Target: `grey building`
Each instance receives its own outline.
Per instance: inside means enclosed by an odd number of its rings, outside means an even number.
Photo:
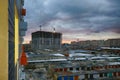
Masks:
[[[33,32],[32,35],[32,46],[33,50],[47,49],[60,49],[61,47],[62,34],[60,33],[54,32],[40,31],[36,31],[38,32]]]
[[[8,11],[9,15],[8,13],[8,26],[9,24],[8,28],[9,40],[8,39],[9,44],[9,48],[8,55],[9,56],[8,59],[8,67],[9,65],[8,69],[8,74],[9,72],[8,77],[8,79],[11,80],[15,80],[15,70],[14,57],[15,56],[14,51],[15,44],[14,43],[14,37],[15,39],[14,32],[15,34],[14,29],[14,0],[9,0],[9,1],[8,5],[9,3]]]
[[[8,52],[8,80],[17,80],[18,68],[17,70],[18,64],[19,63],[15,63],[16,56],[15,56],[17,49],[15,52],[15,47],[16,47],[15,44],[17,42],[16,38],[17,39],[19,40],[18,44],[16,44],[17,45],[19,46],[23,41],[20,40],[24,38],[22,37],[25,36],[25,33],[27,29],[27,22],[24,22],[23,16],[22,13],[22,9],[24,4],[24,0],[8,0],[8,37],[9,35],[8,40],[8,47],[9,45]],[[18,28],[19,33],[16,33],[15,30]],[[19,38],[14,36],[16,35],[18,34]],[[16,27],[16,21],[17,21],[18,21],[18,22]],[[17,50],[20,51],[20,49]],[[19,53],[20,52],[16,53],[19,54]],[[17,20],[15,21],[16,18]],[[17,57],[19,57],[18,55]]]

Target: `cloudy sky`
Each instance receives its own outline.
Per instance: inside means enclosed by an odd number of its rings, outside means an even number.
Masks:
[[[42,30],[49,31],[53,31],[53,28],[55,28],[56,32],[60,32],[64,35],[62,36],[63,40],[63,43],[78,40],[96,40],[103,39],[116,38],[120,38],[120,0],[25,0],[25,3],[24,8],[28,9],[27,10],[27,14],[25,17],[25,21],[29,22],[28,23],[28,28],[26,36],[24,37],[25,41],[25,43],[30,41],[31,39],[31,33],[39,30],[39,26],[42,25]]]

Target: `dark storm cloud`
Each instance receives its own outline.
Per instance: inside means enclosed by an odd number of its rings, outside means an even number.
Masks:
[[[66,34],[73,33],[80,33],[85,34],[92,33],[109,32],[120,33],[120,4],[119,6],[120,0],[73,0],[75,1],[71,0],[25,0],[25,8],[27,8],[27,16],[24,18],[30,23],[28,24],[29,28],[33,28],[35,31],[35,28],[38,29],[38,27],[41,23],[45,29],[49,28],[50,27],[55,27],[57,30]]]

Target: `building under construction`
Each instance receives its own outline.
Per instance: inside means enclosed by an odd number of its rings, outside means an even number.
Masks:
[[[40,31],[36,31],[38,32],[33,32],[32,35],[32,46],[33,50],[38,50],[43,49],[41,50],[46,49],[60,49],[61,48],[62,34],[60,33],[54,32]]]

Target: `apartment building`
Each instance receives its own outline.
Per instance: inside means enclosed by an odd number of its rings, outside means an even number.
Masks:
[[[71,42],[71,47],[83,48],[86,49],[84,48],[91,49],[96,49],[102,47],[115,47],[119,48],[120,46],[120,39],[118,38],[114,39],[102,40],[92,40],[80,41],[76,42],[78,41],[74,42],[76,41]]]
[[[1,71],[0,76],[0,80],[15,80],[19,79],[17,77],[18,61],[19,53],[20,49],[19,51],[19,46],[22,41],[20,39],[24,40],[22,39],[23,35],[20,35],[22,31],[25,32],[27,28],[27,24],[28,23],[24,22],[23,16],[25,16],[26,12],[27,11],[23,8],[24,2],[24,0],[0,0],[0,26],[1,24],[0,29],[0,73]],[[23,26],[19,24],[22,22]],[[24,29],[23,27],[24,25]]]

